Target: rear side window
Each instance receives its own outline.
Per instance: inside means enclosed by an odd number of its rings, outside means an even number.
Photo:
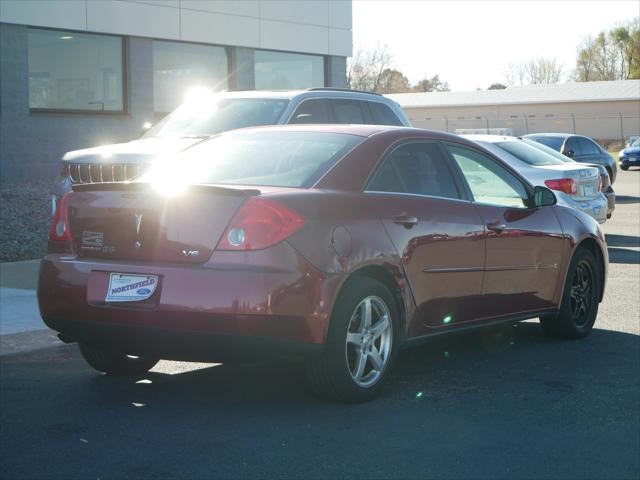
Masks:
[[[367,123],[366,121],[362,102],[354,100],[332,100],[331,103],[332,104],[335,123],[342,124],[363,124]]]
[[[598,154],[599,150],[597,146],[590,140],[586,138],[582,137],[577,137],[578,142],[581,154]]]
[[[447,159],[438,145],[432,142],[415,142],[397,147],[384,160],[367,187],[367,191],[414,194],[459,199],[460,195],[455,183],[454,178]]]
[[[402,123],[393,111],[386,105],[382,103],[374,102],[368,102],[373,118],[374,124],[381,125],[402,126]]]
[[[567,152],[567,154],[570,150],[573,151],[574,156],[575,155],[582,155],[583,153],[579,144],[578,143],[577,137],[571,137],[567,139],[563,152],[563,153]]]
[[[330,118],[328,105],[326,100],[321,100],[318,99],[314,100],[308,100],[301,103],[294,113],[289,122],[291,124],[323,124],[332,123]]]

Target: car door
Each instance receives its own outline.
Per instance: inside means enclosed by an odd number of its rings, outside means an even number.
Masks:
[[[527,185],[498,160],[473,148],[449,143],[447,147],[460,170],[473,197],[475,206],[485,226],[486,252],[481,304],[478,310],[486,317],[495,317],[551,308],[562,261],[563,234],[558,220],[551,207],[530,208],[531,187]]]
[[[418,320],[409,326],[409,335],[418,335],[425,332],[428,327],[454,325],[474,320],[481,292],[484,261],[484,229],[482,220],[471,202],[465,199],[462,184],[442,146],[436,142],[419,140],[399,144],[386,155],[365,190],[368,195],[375,196],[375,205],[387,232],[399,254],[418,308]]]

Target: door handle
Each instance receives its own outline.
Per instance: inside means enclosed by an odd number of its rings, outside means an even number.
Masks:
[[[504,223],[496,222],[491,222],[486,225],[487,229],[493,231],[497,233],[500,233],[504,231],[507,227]]]
[[[408,215],[400,215],[398,216],[394,216],[392,219],[395,224],[401,225],[408,229],[410,229],[418,223],[418,219],[416,217]]]

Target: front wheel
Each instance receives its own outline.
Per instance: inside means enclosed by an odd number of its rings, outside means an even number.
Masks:
[[[625,171],[627,171],[629,169],[629,165],[627,164],[621,164],[620,168]]]
[[[398,307],[387,287],[375,280],[365,277],[352,280],[340,295],[331,318],[325,351],[320,355],[307,359],[307,374],[313,391],[322,396],[350,403],[364,402],[375,396],[380,390],[396,356],[400,336]]]
[[[79,343],[80,352],[87,363],[96,370],[105,373],[113,375],[139,375],[145,373],[151,369],[159,360],[154,358],[140,357],[133,356],[122,353],[109,350],[100,349],[85,343]]]
[[[583,338],[589,334],[597,317],[601,277],[595,256],[588,249],[580,248],[575,254],[571,262],[563,294],[561,306],[558,314],[545,316],[540,318],[544,333],[549,337],[576,339]]]

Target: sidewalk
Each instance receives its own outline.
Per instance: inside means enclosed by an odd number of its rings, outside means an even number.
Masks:
[[[0,263],[0,355],[7,355],[17,353],[21,353],[63,344],[57,338],[56,333],[47,328],[41,320],[37,304],[36,293],[37,277],[39,265],[39,260],[7,263]]]

